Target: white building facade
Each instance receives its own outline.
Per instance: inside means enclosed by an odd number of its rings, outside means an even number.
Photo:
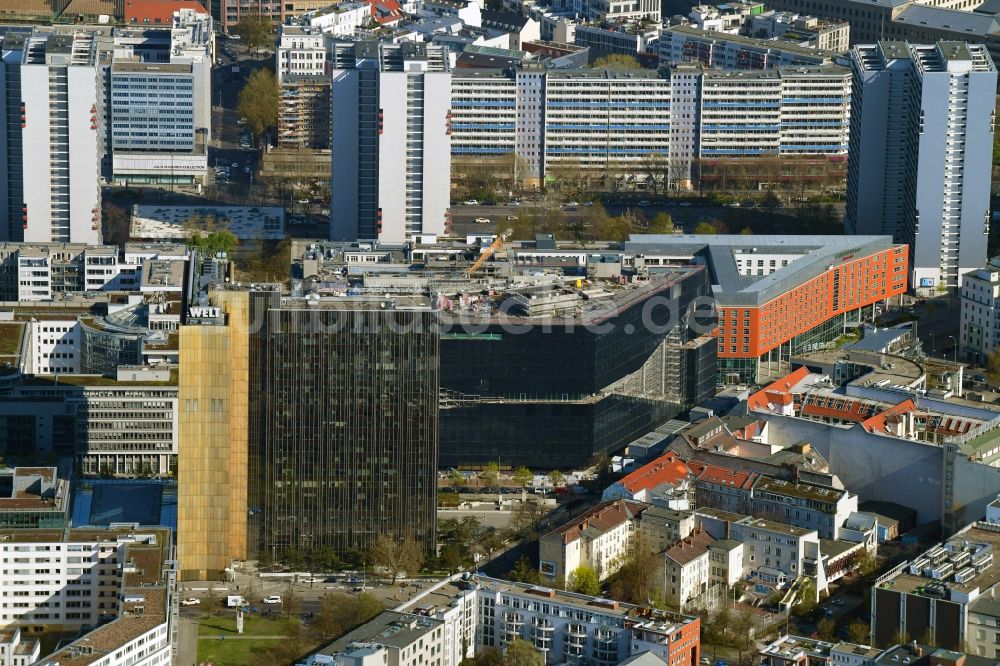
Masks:
[[[377,240],[399,244],[419,234],[443,234],[450,229],[450,139],[451,75],[447,55],[442,47],[407,42],[398,45],[373,42],[346,43],[338,52],[332,75],[331,145],[332,165],[331,192],[331,240]]]

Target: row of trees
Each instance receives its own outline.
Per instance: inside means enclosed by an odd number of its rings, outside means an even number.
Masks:
[[[582,216],[569,220],[561,209],[545,209],[534,207],[521,208],[517,214],[517,219],[508,221],[514,239],[533,239],[536,234],[551,234],[558,240],[572,240],[576,241],[597,240],[626,241],[630,233],[653,233],[666,234],[673,233],[675,229],[671,216],[665,212],[660,212],[650,220],[638,209],[631,209],[618,216],[611,216],[599,202],[595,202],[588,206]]]
[[[499,488],[501,476],[499,465],[491,462],[476,476],[477,480],[486,491]],[[516,486],[524,490],[533,482],[534,474],[526,467],[522,466],[512,471],[511,478]],[[459,471],[454,469],[449,473],[449,484],[456,493],[470,480]],[[554,488],[562,486],[567,482],[564,474],[558,470],[552,470],[547,476],[549,482]]]

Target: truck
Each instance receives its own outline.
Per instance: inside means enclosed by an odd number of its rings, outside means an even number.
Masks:
[[[239,606],[243,606],[247,605],[246,600],[240,595],[228,595],[226,603],[227,607],[234,608]]]

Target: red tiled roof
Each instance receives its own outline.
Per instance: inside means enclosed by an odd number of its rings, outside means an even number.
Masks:
[[[726,468],[714,465],[705,465],[703,469],[698,475],[697,480],[714,484],[733,488],[750,489],[760,474],[745,470],[741,470]]]
[[[619,482],[632,496],[639,491],[656,487],[665,483],[676,485],[690,475],[690,471],[685,461],[672,452],[668,452],[622,478]]]
[[[197,0],[126,0],[124,10],[124,18],[127,23],[132,23],[171,26],[173,14],[182,9],[193,9],[200,13],[207,14],[205,7]]]
[[[580,538],[582,532],[588,529],[595,529],[601,532],[606,532],[639,515],[646,509],[647,505],[643,503],[620,499],[601,504],[552,531],[551,534],[561,534],[563,543],[568,543]]]
[[[885,430],[891,417],[899,416],[903,414],[915,411],[917,407],[913,400],[908,399],[882,412],[863,421],[862,426],[870,432],[881,431]]]
[[[371,11],[371,15],[375,21],[381,25],[385,25],[397,22],[405,17],[404,13],[401,6],[397,0],[364,0],[370,5]]]
[[[777,404],[788,405],[792,403],[792,397],[789,392],[792,387],[809,375],[809,369],[803,366],[753,394],[747,401],[748,408],[752,410],[767,410],[770,404]]]
[[[708,551],[708,549],[715,540],[708,532],[703,531],[699,531],[686,538],[679,541],[664,552],[664,555],[683,566],[693,561]]]

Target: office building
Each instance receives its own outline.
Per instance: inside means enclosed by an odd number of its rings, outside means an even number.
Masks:
[[[403,291],[438,311],[439,320],[451,328],[441,336],[440,373],[441,388],[440,465],[481,465],[501,459],[501,464],[548,468],[587,463],[600,453],[611,454],[660,423],[714,394],[714,340],[693,323],[702,317],[690,311],[697,298],[708,294],[707,277],[701,268],[685,266],[648,280],[637,278],[615,248],[594,264],[594,248],[554,245],[548,248],[537,248],[533,242],[508,248],[502,260],[489,250],[471,275],[467,272],[481,249],[463,243],[416,245],[408,249],[348,247],[332,243],[304,243],[293,250],[296,287],[305,296],[329,300],[331,294],[381,295]],[[556,284],[540,270],[581,278],[580,286]],[[350,275],[360,267],[378,263],[378,272],[360,280]],[[601,300],[587,302],[583,294],[590,284],[605,291]],[[507,287],[495,277],[516,274],[520,283]],[[595,317],[612,332],[599,334],[590,323]],[[476,330],[463,335],[468,317],[474,317]],[[649,308],[658,326],[650,326],[642,319]],[[507,326],[517,324],[519,334],[509,335]],[[428,270],[411,270],[414,261],[426,266]],[[560,326],[545,325],[557,316]],[[652,307],[665,300],[666,308]],[[480,292],[494,290],[490,298]]]
[[[427,303],[402,303],[403,308],[393,309],[380,299],[289,299],[267,291],[250,293],[251,320],[264,323],[251,333],[249,364],[249,557],[258,558],[264,550],[274,555],[292,547],[307,550],[329,545],[339,552],[364,551],[382,534],[398,540],[410,535],[431,552],[435,538],[440,340],[435,318]]]
[[[214,58],[214,41],[211,16],[186,7],[173,14],[171,26],[161,29],[139,28],[116,29],[114,37],[115,49],[109,75],[110,107],[107,121],[110,127],[111,179],[115,183],[142,184],[191,184],[204,181],[207,168],[207,145],[211,130],[211,69]]]
[[[872,588],[872,637],[874,645],[891,645],[899,635],[916,636],[919,640],[948,649],[959,649],[969,645],[970,651],[992,658],[1000,647],[1000,641],[993,640],[1000,611],[995,599],[998,564],[995,551],[1000,540],[995,526],[984,523],[969,525],[946,541],[936,545],[902,567],[894,570],[878,585]]]
[[[963,274],[960,295],[960,328],[958,344],[958,355],[962,360],[975,364],[985,364],[987,355],[1000,348],[1000,257],[993,257],[985,267]]]
[[[791,355],[831,342],[844,333],[846,323],[873,319],[875,304],[906,291],[907,263],[906,247],[884,236],[748,236],[633,235],[624,248],[635,257],[636,266],[652,272],[693,261],[704,262],[711,275],[719,316],[717,333],[720,382],[756,382],[761,375],[787,367]]]
[[[220,577],[233,561],[248,558],[247,534],[248,510],[247,495],[249,394],[250,294],[245,290],[209,291],[210,306],[195,311],[179,329],[178,401],[179,405],[177,547],[178,571],[182,580],[201,580]]]
[[[330,239],[342,241],[373,240],[399,244],[419,234],[445,234],[450,228],[450,138],[451,76],[446,49],[438,46],[409,42],[398,44],[363,41],[335,45],[331,93],[331,155],[332,159]]]
[[[984,46],[953,41],[921,46],[894,41],[857,46],[850,52],[854,72],[845,228],[850,234],[891,234],[896,241],[910,244],[911,285],[918,293],[931,294],[960,288],[962,275],[985,265],[988,227],[993,128],[997,75],[992,61]]]

